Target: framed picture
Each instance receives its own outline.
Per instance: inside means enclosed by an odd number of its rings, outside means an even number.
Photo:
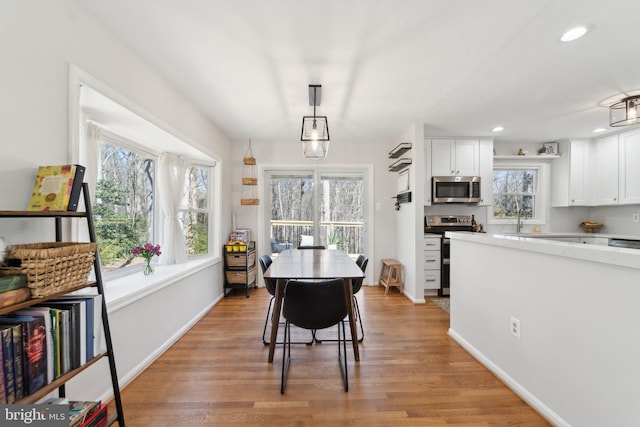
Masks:
[[[548,155],[557,155],[559,154],[558,149],[558,143],[556,142],[552,142],[550,143],[544,143],[543,145],[545,149],[545,154]]]

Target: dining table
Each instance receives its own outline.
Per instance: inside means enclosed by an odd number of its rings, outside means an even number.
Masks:
[[[274,355],[281,311],[287,281],[297,279],[329,279],[340,278],[344,279],[345,297],[347,303],[349,323],[355,360],[359,362],[359,355],[356,322],[354,310],[352,280],[365,278],[365,274],[350,256],[343,251],[334,249],[288,249],[279,253],[264,274],[264,278],[276,280],[276,287],[272,317],[271,336],[269,343],[269,349],[268,362],[272,364]]]

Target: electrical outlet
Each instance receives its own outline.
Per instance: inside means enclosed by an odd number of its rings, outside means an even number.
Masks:
[[[640,222],[640,213],[634,213],[632,217],[634,223],[635,222]]]
[[[520,320],[514,317],[511,317],[510,323],[510,327],[511,333],[516,338],[520,339],[520,331],[521,333],[520,326]]]

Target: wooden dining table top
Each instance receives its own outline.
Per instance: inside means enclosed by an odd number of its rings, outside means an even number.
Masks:
[[[279,253],[277,257],[264,274],[264,278],[279,279],[318,279],[341,278],[347,279],[364,278],[364,274],[358,266],[350,256],[344,252],[339,250],[324,250],[310,249],[298,250],[290,249]]]

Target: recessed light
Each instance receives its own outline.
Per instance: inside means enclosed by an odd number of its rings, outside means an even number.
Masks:
[[[607,130],[604,128],[597,128],[592,131],[594,133],[599,133],[604,132]]]
[[[563,42],[567,42],[575,40],[585,35],[587,31],[588,30],[584,27],[580,26],[581,27],[576,27],[571,29],[564,33],[561,37],[561,41]]]
[[[504,127],[502,126],[497,126],[492,129],[493,132],[499,132],[504,130]]]

